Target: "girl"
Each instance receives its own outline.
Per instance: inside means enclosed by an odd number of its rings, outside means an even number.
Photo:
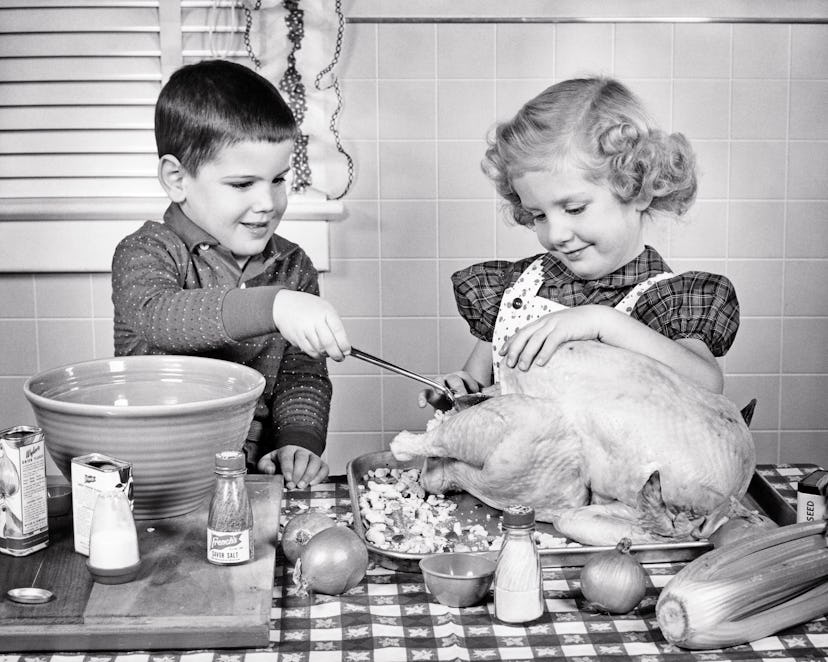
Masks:
[[[527,371],[533,363],[544,365],[564,341],[593,339],[645,354],[670,366],[681,375],[714,392],[722,392],[724,378],[714,357],[724,355],[732,343],[740,321],[735,289],[726,277],[702,272],[672,273],[658,252],[643,243],[644,220],[653,213],[684,214],[696,194],[695,159],[689,144],[682,134],[666,134],[654,126],[637,98],[623,84],[608,78],[566,80],[547,89],[524,105],[513,119],[494,128],[482,165],[518,223],[533,229],[545,252],[516,262],[491,261],[469,267],[452,275],[457,305],[478,341],[462,370],[444,377],[445,383],[459,393],[474,392],[497,381],[501,363]],[[419,403],[436,402],[435,393],[423,392]]]

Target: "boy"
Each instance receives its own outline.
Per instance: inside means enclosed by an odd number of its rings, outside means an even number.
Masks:
[[[298,130],[293,115],[274,86],[249,68],[226,61],[214,60],[181,67],[161,90],[155,109],[155,133],[159,158],[158,177],[171,202],[161,223],[150,221],[118,243],[112,262],[115,355],[154,354],[195,354],[239,362],[254,368],[267,379],[245,446],[249,466],[263,473],[276,473],[278,465],[289,489],[323,482],[329,469],[322,460],[332,391],[324,357],[342,361],[351,348],[339,316],[330,304],[319,297],[317,273],[302,248],[274,234],[287,206],[286,178]]]

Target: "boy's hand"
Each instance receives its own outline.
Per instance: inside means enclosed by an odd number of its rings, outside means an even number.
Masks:
[[[614,316],[623,314],[610,307],[590,304],[566,309],[547,314],[520,329],[505,343],[500,352],[509,368],[517,365],[520,370],[527,371],[532,364],[545,365],[560,345],[568,341],[596,339],[600,340],[606,324],[611,324]]]
[[[276,461],[278,461],[285,483],[286,488],[291,489],[297,488],[302,489],[319,483],[325,480],[329,473],[329,467],[320,457],[305,448],[294,445],[288,445],[265,455],[259,461],[257,466],[260,473],[272,475],[276,473]]]
[[[466,371],[457,371],[459,372],[449,373],[442,378],[443,383],[456,394],[460,395],[479,392],[482,386]],[[434,389],[423,389],[418,395],[418,407],[423,408],[430,405],[436,409],[445,409],[444,403],[446,399],[443,393]]]
[[[286,340],[314,358],[326,356],[341,362],[350,351],[350,343],[339,315],[332,305],[324,299],[308,293],[282,289],[275,296],[272,313],[274,322],[279,331]]]

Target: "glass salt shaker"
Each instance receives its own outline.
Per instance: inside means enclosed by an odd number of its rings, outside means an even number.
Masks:
[[[112,489],[100,493],[96,498],[90,527],[89,554],[87,565],[96,582],[107,584],[118,584],[132,581],[137,576],[140,566],[140,559],[137,532],[128,498],[122,489]]]
[[[523,623],[537,619],[542,615],[544,608],[542,567],[539,553],[534,539],[535,513],[532,507],[521,505],[513,505],[503,510],[502,526],[504,531],[504,541],[498,556],[494,579],[494,605],[495,615],[499,620],[510,623]]]
[[[225,451],[215,454],[215,490],[210,504],[207,528],[207,560],[212,563],[222,565],[233,565],[247,562],[254,559],[253,514],[245,483],[246,466],[244,453],[240,451]]]

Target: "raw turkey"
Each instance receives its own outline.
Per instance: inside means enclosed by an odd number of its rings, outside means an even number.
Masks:
[[[425,455],[422,482],[428,493],[443,493],[464,490],[497,509],[519,502],[535,506],[537,520],[551,522],[561,534],[587,545],[612,545],[627,536],[635,543],[684,541],[705,538],[727,518],[747,511],[740,503],[756,466],[752,436],[738,408],[725,397],[694,386],[665,365],[645,356],[590,340],[563,344],[544,367],[534,366],[527,372],[501,368],[500,394],[447,417],[423,434],[400,432],[391,443],[391,451],[399,461]]]

